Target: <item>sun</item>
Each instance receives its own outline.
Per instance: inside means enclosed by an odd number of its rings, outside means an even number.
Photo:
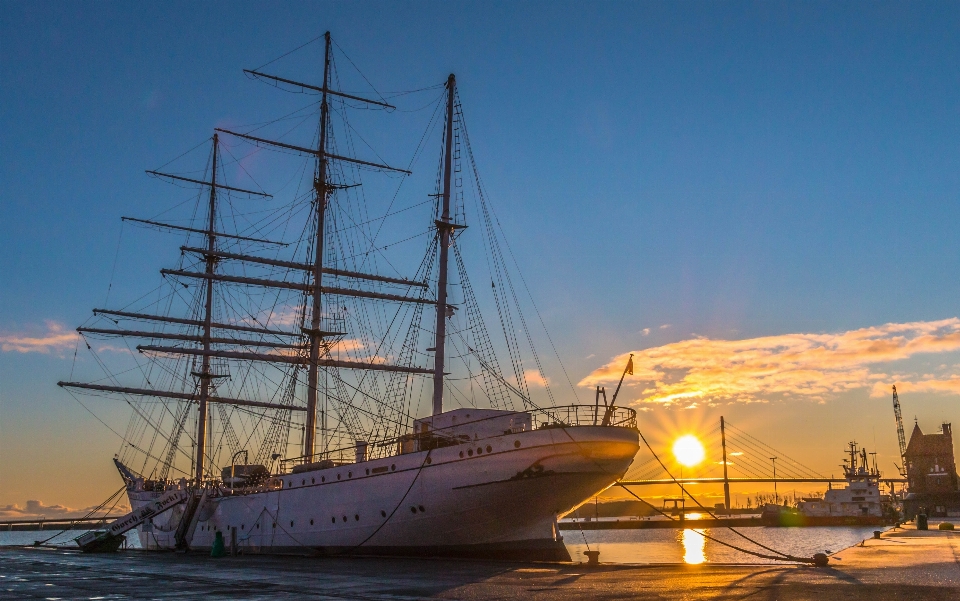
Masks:
[[[673,453],[677,461],[681,464],[687,467],[691,467],[702,462],[705,456],[705,451],[703,445],[692,433],[681,437],[676,440],[672,448]]]

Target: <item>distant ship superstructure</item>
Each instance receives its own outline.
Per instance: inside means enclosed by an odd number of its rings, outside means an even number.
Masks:
[[[868,466],[866,449],[857,449],[856,443],[850,443],[850,460],[844,467],[844,475],[847,482],[844,488],[829,488],[822,499],[805,499],[798,503],[797,508],[802,515],[810,517],[882,517],[884,513],[881,502],[880,473]]]

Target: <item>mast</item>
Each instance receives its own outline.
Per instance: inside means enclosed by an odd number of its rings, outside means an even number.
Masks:
[[[196,438],[197,446],[195,474],[197,488],[202,485],[204,473],[207,430],[207,418],[208,400],[210,396],[210,384],[212,377],[210,370],[210,355],[203,354],[200,374],[194,373],[200,380],[200,390],[198,412],[197,434]],[[205,273],[211,276],[214,272],[216,259],[214,254],[215,248],[215,239],[216,183],[218,152],[218,134],[214,132],[213,142],[212,166],[209,205],[209,216],[207,236],[209,253],[206,257]],[[211,347],[213,279],[206,279],[206,287],[205,310],[202,334],[202,347],[204,351],[209,352]]]
[[[325,153],[328,113],[328,104],[329,72],[331,43],[330,32],[326,31],[325,36],[324,69],[321,104],[320,129],[317,153],[317,176],[314,183],[316,193],[317,215],[317,227],[315,245],[315,259],[313,267],[314,284],[312,314],[310,334],[310,350],[308,368],[307,408],[303,447],[304,462],[309,464],[314,453],[318,389],[318,364],[322,334],[320,330],[322,279],[325,213],[328,190]]]
[[[435,222],[440,238],[440,252],[436,315],[436,330],[433,405],[433,416],[442,413],[444,363],[445,349],[445,324],[447,309],[447,287],[448,253],[451,236],[455,226],[450,219],[450,203],[452,164],[453,125],[454,111],[455,75],[450,73],[447,83],[447,112],[443,185],[441,218]]]

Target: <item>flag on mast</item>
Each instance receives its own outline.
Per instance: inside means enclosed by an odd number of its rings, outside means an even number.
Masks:
[[[631,354],[629,358],[627,366],[625,372],[626,374],[633,375],[634,373],[633,355]]]

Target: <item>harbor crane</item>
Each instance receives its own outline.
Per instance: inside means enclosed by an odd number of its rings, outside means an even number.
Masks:
[[[892,390],[893,407],[896,421],[899,447],[901,459],[901,465],[896,467],[903,478],[907,478],[906,462],[905,458],[906,446],[905,434],[902,419],[901,410],[897,390],[894,384]]]

